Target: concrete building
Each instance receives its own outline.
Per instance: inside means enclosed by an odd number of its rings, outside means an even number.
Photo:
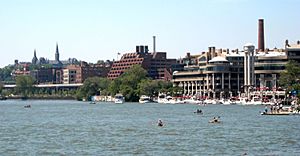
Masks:
[[[173,81],[175,86],[183,87],[183,95],[208,97],[213,98],[219,98],[231,96],[241,95],[249,97],[259,95],[266,92],[266,96],[284,96],[284,91],[281,90],[278,82],[280,74],[285,68],[285,64],[290,60],[295,60],[300,63],[300,41],[297,41],[297,44],[289,44],[288,40],[286,40],[285,49],[279,49],[275,48],[272,50],[265,48],[264,33],[264,23],[263,19],[259,19],[258,30],[258,49],[255,50],[254,44],[246,44],[243,51],[239,51],[238,49],[230,51],[228,50],[215,50],[215,47],[209,47],[208,52],[202,52],[201,55],[194,55],[192,58],[189,53],[185,59],[184,57],[183,62],[186,62],[183,71],[175,71],[173,74]]]
[[[183,87],[183,95],[190,96],[195,96],[205,98],[225,98],[234,95],[238,95],[240,92],[240,86],[243,86],[244,78],[244,72],[243,68],[244,62],[244,53],[237,50],[231,52],[227,49],[220,49],[216,50],[215,47],[209,47],[208,52],[202,52],[201,55],[197,55],[189,56],[189,53],[186,57],[197,58],[197,60],[193,59],[194,61],[185,66],[183,71],[177,71],[173,72],[173,78],[172,80],[175,86]]]
[[[296,43],[297,44],[290,44],[288,40],[286,40],[285,47],[286,54],[289,60],[294,60],[298,62],[299,64],[300,62],[300,43],[299,39]]]
[[[266,51],[254,52],[254,46],[250,44],[246,44],[243,52],[237,49],[230,52],[228,49],[224,50],[220,49],[216,51],[214,47],[209,48],[208,52],[205,52],[200,55],[195,55],[198,59],[197,64],[184,65],[184,71],[177,71],[173,72],[173,80],[174,85],[183,88],[183,95],[190,96],[195,96],[209,98],[227,98],[233,96],[245,96],[249,97],[257,94],[261,94],[261,91],[273,91],[271,90],[277,91],[280,87],[278,84],[279,78],[279,74],[283,71],[288,60],[284,49],[277,49]],[[284,95],[284,92],[275,92],[279,95]],[[272,92],[272,95],[276,93]]]

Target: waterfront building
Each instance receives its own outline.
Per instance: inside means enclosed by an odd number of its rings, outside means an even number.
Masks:
[[[195,96],[203,98],[225,98],[234,95],[238,95],[240,91],[240,86],[242,86],[244,81],[243,70],[243,58],[244,53],[237,50],[231,52],[227,49],[220,49],[216,50],[215,47],[209,47],[208,52],[203,52],[199,55],[191,55],[188,53],[186,57],[181,60],[190,60],[186,58],[198,58],[191,62],[193,63],[189,63],[185,66],[183,71],[177,71],[173,72],[173,80],[174,85],[183,88],[183,95],[190,96]]]
[[[298,40],[296,44],[289,44],[289,42],[290,41],[286,40],[285,47],[286,54],[289,60],[294,60],[298,62],[299,64],[300,62],[300,41]]]
[[[285,68],[285,66],[288,61],[288,57],[284,49],[275,49],[271,50],[267,49],[265,51],[261,51],[256,53],[255,70],[254,69],[255,75],[255,82],[256,90],[267,89],[275,89],[279,87],[278,82],[280,74]]]
[[[271,50],[265,47],[264,34],[264,20],[259,18],[258,25],[258,47],[255,51],[254,45],[250,44],[246,44],[243,51],[239,51],[238,49],[230,51],[221,49],[216,51],[214,47],[209,47],[208,52],[203,52],[199,55],[194,55],[192,56],[188,53],[186,57],[180,60],[184,65],[184,70],[180,72],[180,70],[173,72],[173,81],[175,86],[183,87],[183,95],[197,96],[213,98],[219,98],[235,96],[237,95],[250,97],[251,96],[260,96],[265,95],[271,97],[283,97],[285,93],[280,87],[278,82],[280,74],[285,68],[286,63],[290,60],[294,60],[300,63],[300,41],[297,41],[297,44],[289,44],[288,40],[286,40],[285,49],[279,49],[275,48]]]
[[[187,55],[183,60],[187,60],[188,57],[198,57],[194,64],[186,64],[183,71],[177,71],[173,72],[173,80],[174,85],[183,88],[183,95],[215,98],[225,98],[240,95],[249,97],[252,96],[268,96],[269,98],[280,97],[284,97],[284,92],[279,85],[279,81],[280,73],[285,70],[285,66],[288,61],[292,59],[296,61],[299,57],[300,48],[295,48],[299,45],[293,45],[293,48],[288,49],[281,49],[273,48],[275,49],[256,50],[255,53],[254,45],[246,44],[243,51],[239,51],[238,49],[232,51],[219,49],[215,51],[215,47],[209,47],[208,52],[202,52],[201,55],[195,55],[191,56]]]
[[[148,72],[148,76],[154,79],[172,80],[172,75],[171,66],[172,64],[176,64],[176,59],[168,59],[167,57],[167,53],[165,52],[159,52],[153,51],[155,52],[149,53],[149,51],[148,46],[140,45],[142,46],[136,46],[136,52],[126,53],[122,56],[120,60],[114,61],[112,66],[109,72],[107,77],[112,80],[119,77],[124,71],[128,69],[134,65],[141,65]]]
[[[80,65],[70,65],[66,66],[63,70],[63,83],[66,84],[83,83],[87,78],[92,77],[107,77],[107,75],[111,67],[112,63],[113,62],[108,61],[100,63],[94,64],[89,64],[86,62],[82,61]]]

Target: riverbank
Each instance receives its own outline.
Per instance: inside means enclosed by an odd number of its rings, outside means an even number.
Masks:
[[[10,96],[6,98],[8,99],[6,100],[13,99],[32,100],[76,100],[76,97],[70,96],[30,96],[26,97],[18,96]]]

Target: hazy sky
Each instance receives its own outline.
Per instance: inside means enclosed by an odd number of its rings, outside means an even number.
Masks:
[[[98,60],[117,59],[117,53],[134,52],[136,45],[149,45],[149,49],[152,50],[152,36],[156,35],[156,51],[166,51],[168,58],[179,58],[185,56],[186,52],[194,54],[207,50],[209,45],[218,48],[241,49],[245,43],[251,42],[257,45],[257,33],[258,19],[263,17],[265,24],[265,42],[267,48],[282,48],[286,39],[293,43],[300,39],[300,9],[300,0],[0,0],[0,68],[13,63],[15,59],[22,61],[31,61],[34,49],[37,49],[37,57],[45,57],[49,59],[54,59],[56,42],[58,42],[60,53],[60,59],[64,60],[72,57],[94,63]]]

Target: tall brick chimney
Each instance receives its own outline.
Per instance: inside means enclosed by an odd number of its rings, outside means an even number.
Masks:
[[[264,41],[264,21],[263,19],[259,19],[258,28],[258,51],[263,51],[265,50]]]

